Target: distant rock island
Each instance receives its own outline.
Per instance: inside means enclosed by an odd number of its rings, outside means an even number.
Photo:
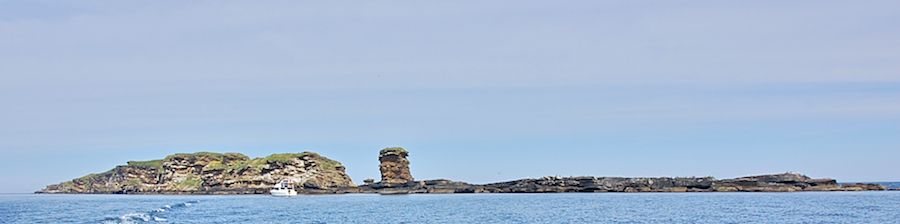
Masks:
[[[203,152],[171,155],[162,160],[142,161],[129,161],[126,165],[118,166],[104,173],[91,174],[62,183],[51,185],[34,193],[63,194],[269,194],[268,189],[281,179],[290,179],[297,183],[296,189],[299,193],[308,194],[380,193],[385,194],[434,193],[551,193],[574,192],[768,192],[888,190],[884,186],[876,184],[838,184],[833,178],[813,179],[801,174],[790,173],[754,176],[719,180],[712,177],[670,177],[648,178],[605,177],[582,176],[578,177],[547,177],[486,184],[472,184],[443,179],[416,181],[409,171],[408,151],[399,147],[391,147],[380,150],[379,154],[381,181],[366,179],[364,185],[357,186],[345,172],[345,167],[340,163],[312,152],[275,154],[262,158],[251,159],[243,154]]]

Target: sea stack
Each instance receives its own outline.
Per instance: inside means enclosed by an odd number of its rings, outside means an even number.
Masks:
[[[381,183],[405,183],[414,181],[414,179],[411,175],[409,168],[409,161],[405,158],[408,156],[408,152],[404,149],[400,147],[390,147],[381,150],[379,155],[381,176]]]

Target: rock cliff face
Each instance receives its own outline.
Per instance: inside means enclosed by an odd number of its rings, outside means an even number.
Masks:
[[[268,193],[268,189],[281,179],[290,179],[301,185],[302,190],[317,190],[356,186],[345,173],[345,168],[338,162],[311,152],[291,154],[274,154],[264,158],[251,159],[244,155],[236,153],[219,153],[199,152],[201,153],[171,155],[162,160],[144,161],[129,161],[128,165],[120,166],[103,173],[89,175],[59,184],[52,185],[35,193],[90,193],[109,194],[118,193],[141,194],[259,194]]]
[[[405,183],[414,181],[409,169],[409,161],[405,158],[408,156],[408,152],[402,148],[398,147],[389,147],[381,150],[379,156],[381,176],[381,183]]]

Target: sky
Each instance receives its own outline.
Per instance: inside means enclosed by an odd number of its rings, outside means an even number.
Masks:
[[[354,182],[380,177],[377,158],[379,149],[397,146],[410,150],[411,174],[417,179],[445,178],[477,184],[551,175],[647,177],[713,176],[722,179],[748,175],[797,172],[816,178],[834,178],[840,181],[900,181],[900,15],[899,1],[678,1],[386,1],[368,2],[286,1],[0,1],[0,159],[0,193],[26,193],[91,173],[100,173],[130,161],[161,159],[170,154],[205,151],[242,153],[255,158],[277,153],[312,151],[341,162]]]

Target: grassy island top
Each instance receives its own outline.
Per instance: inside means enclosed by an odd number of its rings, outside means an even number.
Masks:
[[[204,152],[203,152],[198,152],[194,153],[179,153],[167,156],[166,159],[181,158],[208,158],[214,160],[221,160],[225,159],[234,160],[248,160],[249,157],[240,153],[229,152],[229,153]]]
[[[167,156],[166,159],[145,161],[128,161],[126,167],[141,168],[146,169],[155,168],[162,172],[163,168],[162,163],[167,160],[176,159],[192,159],[210,161],[204,166],[203,170],[239,170],[249,166],[258,167],[263,164],[270,162],[281,162],[285,163],[301,157],[309,156],[317,160],[324,170],[332,170],[341,163],[330,159],[313,152],[306,151],[301,153],[291,153],[273,154],[263,158],[257,158],[251,159],[247,156],[240,153],[235,153],[231,152],[227,153],[205,152],[189,153],[179,153]]]
[[[381,150],[380,149],[380,154],[382,154],[388,152],[409,153],[406,150],[401,147],[387,147],[389,148],[385,148]]]
[[[305,151],[306,152],[298,153],[293,153],[273,154],[271,155],[266,157],[265,160],[269,161],[288,162],[294,159],[294,158],[298,158],[306,156],[310,156],[314,158],[323,162],[327,162],[334,161],[332,160],[313,152]]]

